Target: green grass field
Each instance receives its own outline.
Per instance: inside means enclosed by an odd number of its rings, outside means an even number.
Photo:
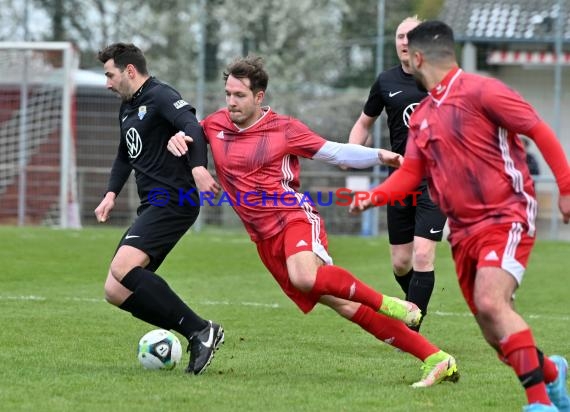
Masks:
[[[380,342],[323,306],[305,316],[286,298],[258,260],[255,250],[244,232],[205,231],[186,235],[158,271],[202,316],[220,321],[226,330],[226,342],[205,374],[198,377],[185,375],[181,366],[172,371],[146,371],[135,358],[138,339],[152,327],[103,302],[103,283],[110,258],[122,231],[103,227],[72,231],[48,229],[0,227],[2,272],[0,284],[0,411],[339,411],[519,411],[526,400],[512,371],[497,361],[494,352],[485,344],[458,291],[447,243],[439,245],[436,287],[423,332],[428,338],[457,357],[462,378],[457,384],[447,383],[423,390],[413,390],[408,385],[421,376],[419,361]],[[569,356],[570,306],[568,302],[568,243],[540,242],[536,246],[523,287],[517,295],[517,305],[533,328],[542,351]],[[391,274],[386,238],[330,237],[330,251],[336,263],[348,269],[386,294],[401,295]]]

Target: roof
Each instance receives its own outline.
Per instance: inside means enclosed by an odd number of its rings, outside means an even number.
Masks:
[[[493,65],[517,65],[552,66],[557,63],[556,60],[556,53],[545,51],[503,50],[492,50],[487,55],[487,63]],[[566,66],[570,65],[570,52],[563,52],[559,60],[559,64]]]
[[[560,4],[562,6],[562,29],[564,42],[570,42],[570,0],[499,0],[495,1],[481,0],[446,0],[439,18],[452,26],[457,42],[514,42],[537,43],[551,43],[555,41]]]

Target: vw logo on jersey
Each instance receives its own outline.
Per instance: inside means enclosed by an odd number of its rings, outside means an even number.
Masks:
[[[134,159],[138,157],[142,150],[142,141],[140,136],[138,132],[135,128],[131,127],[126,133],[125,137],[128,150],[130,158]]]
[[[412,103],[406,107],[403,112],[403,121],[407,128],[408,127],[409,129],[409,121],[411,116],[415,109],[419,104],[420,103]]]

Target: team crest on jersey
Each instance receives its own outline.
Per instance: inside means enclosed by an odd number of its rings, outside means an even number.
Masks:
[[[189,104],[184,100],[182,99],[179,100],[173,103],[174,107],[177,109],[179,109]]]
[[[403,112],[403,121],[406,127],[409,128],[409,123],[411,116],[413,113],[415,109],[419,104],[420,103],[412,103],[406,107]]]
[[[139,106],[138,115],[139,119],[142,120],[145,116],[147,112],[147,107],[143,105],[141,106]]]
[[[140,154],[142,150],[142,141],[140,136],[138,132],[135,128],[131,127],[126,133],[125,137],[126,141],[127,149],[128,149],[129,157],[133,159],[137,158]]]

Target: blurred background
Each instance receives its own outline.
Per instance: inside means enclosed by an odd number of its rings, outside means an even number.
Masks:
[[[120,0],[0,0],[0,223],[24,225],[56,225],[75,228],[96,223],[92,212],[101,199],[118,143],[118,97],[105,89],[105,79],[96,56],[99,49],[115,41],[133,42],[145,52],[151,74],[172,85],[198,110],[199,119],[225,105],[221,72],[234,57],[254,53],[264,58],[270,79],[266,102],[276,111],[297,117],[326,139],[345,142],[378,72],[399,63],[394,48],[395,27],[406,17],[416,15],[423,19],[440,18],[453,27],[458,41],[458,52],[463,68],[499,78],[522,93],[558,133],[568,153],[570,149],[570,137],[563,110],[569,102],[567,65],[570,36],[570,0],[502,0],[494,1],[440,0],[256,0]],[[352,185],[369,187],[386,177],[382,168],[359,171],[343,171],[317,162],[303,161],[302,190],[314,194]],[[536,179],[540,208],[539,230],[548,238],[570,238],[557,213],[557,193],[550,171],[531,142],[527,147],[539,167]],[[344,207],[320,207],[330,233],[373,235],[385,233],[385,214],[382,207],[353,218]],[[132,178],[122,192],[109,224],[125,226],[133,219],[138,201]],[[204,207],[199,225],[240,226],[230,207]],[[375,146],[389,148],[384,115],[375,131]],[[48,48],[52,41],[69,48],[68,53]],[[70,120],[68,138],[60,135],[65,129],[58,119]],[[22,45],[36,44],[29,50]],[[70,86],[70,98],[64,98]]]

